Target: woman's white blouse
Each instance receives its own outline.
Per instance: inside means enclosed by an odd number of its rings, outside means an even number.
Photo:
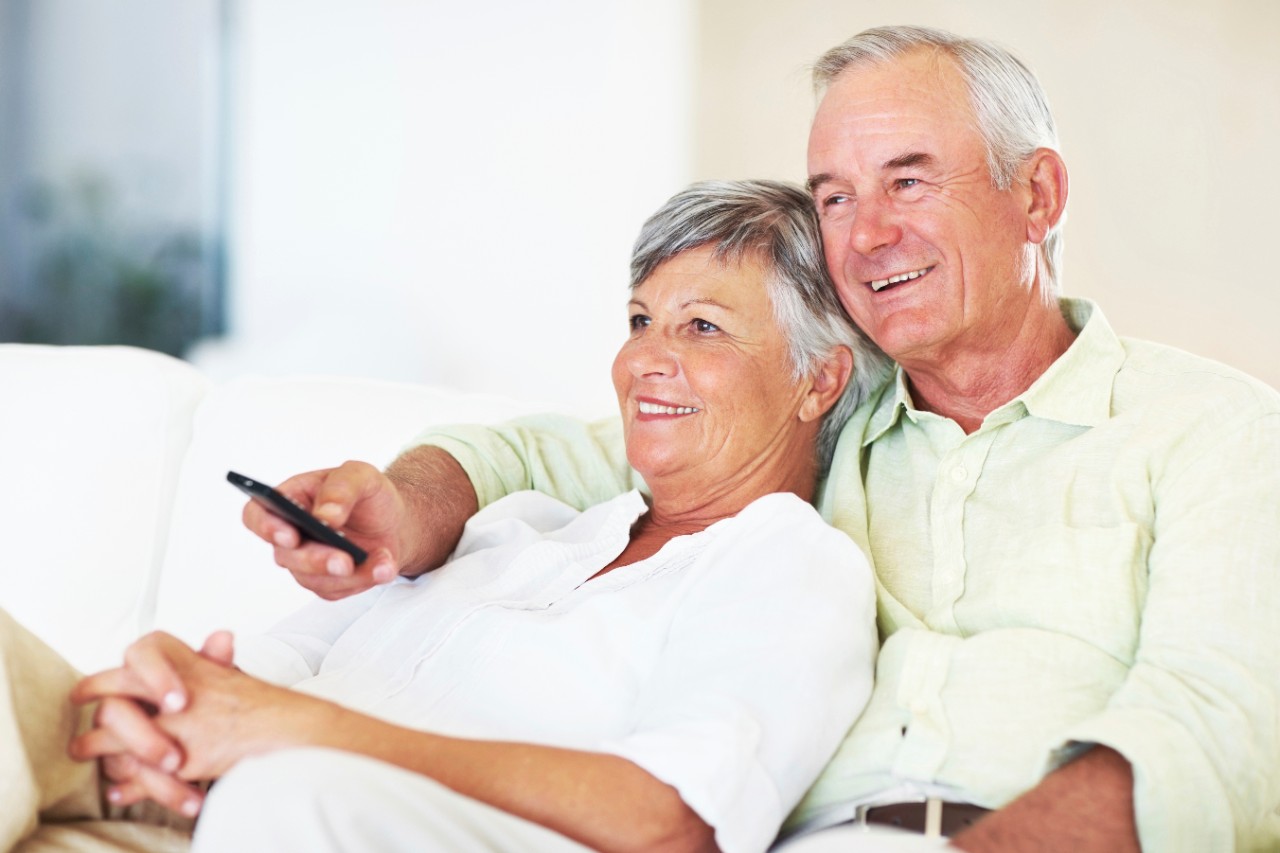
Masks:
[[[248,672],[402,725],[459,737],[527,742],[617,754],[678,789],[684,801],[715,829],[718,845],[727,853],[762,850],[833,752],[870,695],[876,646],[873,581],[866,559],[845,535],[825,524],[811,506],[790,494],[771,494],[700,533],[673,538],[653,557],[590,579],[621,552],[646,504],[636,491],[580,512],[538,492],[521,492],[489,505],[470,521],[449,564],[416,580],[401,580],[340,602],[317,602],[286,619],[266,637],[242,644],[237,661]]]

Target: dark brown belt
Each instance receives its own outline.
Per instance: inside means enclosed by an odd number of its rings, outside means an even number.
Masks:
[[[923,802],[908,802],[874,807],[866,809],[864,819],[866,823],[895,826],[909,831],[924,832],[926,825],[926,814],[927,804]],[[941,804],[941,835],[947,837],[957,834],[975,823],[991,811],[971,804],[945,802]]]

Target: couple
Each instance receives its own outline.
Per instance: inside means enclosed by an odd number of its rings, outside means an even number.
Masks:
[[[814,69],[822,99],[809,138],[809,187],[835,292],[858,326],[899,364],[891,379],[870,392],[841,430],[826,474],[816,473],[817,507],[871,558],[881,646],[871,698],[816,783],[790,815],[788,851],[931,848],[941,833],[966,850],[1275,850],[1280,796],[1280,654],[1271,624],[1280,601],[1280,400],[1273,390],[1223,366],[1152,344],[1117,337],[1093,303],[1057,297],[1067,176],[1043,91],[1023,65],[999,47],[930,30],[896,27],[866,31],[827,53]],[[506,493],[535,487],[580,508],[606,503],[636,484],[627,459],[634,449],[660,470],[667,444],[647,442],[645,429],[700,423],[699,399],[655,396],[629,415],[624,443],[613,425],[536,424],[438,430],[381,475],[359,467],[301,478],[289,486],[331,520],[379,549],[359,570],[335,553],[297,543],[294,533],[250,508],[245,521],[277,547],[277,559],[323,597],[340,598],[444,562],[475,510],[502,515]],[[151,696],[198,704],[179,677],[226,658],[225,639],[215,639],[203,656],[152,640],[133,654]],[[686,840],[733,849],[706,800],[683,799],[677,782],[676,824],[695,827]],[[165,777],[123,760],[106,762],[127,800],[149,791],[165,800]],[[776,412],[740,388],[729,396],[749,434]],[[639,293],[631,344],[670,323]],[[785,700],[793,678],[811,677],[829,649],[816,641],[789,667]],[[326,827],[346,822],[363,807],[339,793]],[[699,312],[694,332],[733,336],[731,324]],[[640,372],[679,375],[685,365],[665,354]],[[752,773],[734,772],[735,788],[711,786],[716,804],[737,795]],[[734,620],[700,621],[700,638],[742,628]],[[379,519],[413,517],[410,537],[379,528]],[[545,790],[561,776],[547,772],[517,792]],[[716,354],[760,351],[749,336]],[[877,824],[898,824],[925,835],[880,834]],[[827,387],[818,370],[794,388]],[[580,802],[571,793],[540,804],[549,808]],[[790,803],[775,779],[776,816]],[[282,776],[281,786],[296,787],[305,768]],[[715,668],[752,665],[725,654]],[[769,623],[769,642],[794,641]],[[676,257],[680,281],[698,276]],[[866,355],[851,359],[854,374],[870,365]],[[327,647],[304,644],[314,661]],[[377,600],[401,594],[398,580]],[[712,501],[714,482],[696,485]]]

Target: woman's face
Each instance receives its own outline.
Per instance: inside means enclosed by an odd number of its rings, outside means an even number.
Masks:
[[[796,470],[809,470],[817,428],[817,417],[800,415],[811,383],[794,381],[784,336],[776,321],[766,289],[764,267],[750,255],[738,264],[720,264],[708,246],[684,252],[663,263],[633,292],[629,303],[630,333],[614,361],[612,373],[624,424],[628,459],[657,495],[660,489],[683,489],[713,497],[738,488],[765,489],[758,494],[787,489]]]

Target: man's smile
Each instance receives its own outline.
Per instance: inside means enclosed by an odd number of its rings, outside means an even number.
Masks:
[[[896,274],[887,278],[865,282],[874,292],[879,292],[885,289],[904,282],[917,279],[931,272],[934,266],[908,272]]]

